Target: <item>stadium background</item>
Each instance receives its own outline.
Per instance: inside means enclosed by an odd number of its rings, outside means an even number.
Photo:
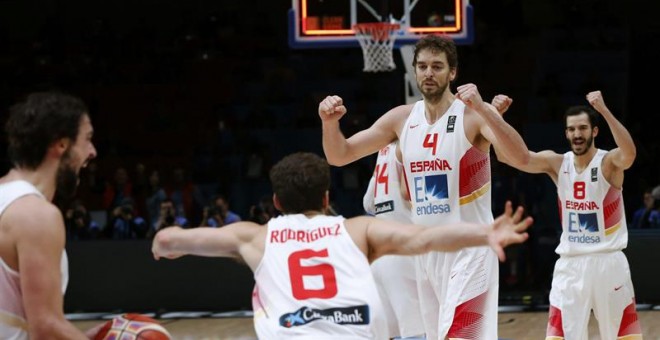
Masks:
[[[293,50],[287,44],[287,12],[292,4],[288,1],[100,1],[96,2],[51,0],[41,1],[0,0],[0,121],[4,123],[8,106],[29,91],[57,88],[79,95],[89,104],[95,128],[99,174],[110,179],[118,166],[131,170],[139,163],[166,171],[181,166],[193,183],[213,183],[229,197],[233,210],[246,217],[250,206],[269,193],[267,167],[292,151],[322,152],[317,103],[329,93],[345,97],[350,114],[341,122],[346,135],[367,126],[389,108],[404,103],[403,67],[396,53],[397,71],[369,75],[362,72],[362,53],[359,48]],[[561,119],[566,106],[584,102],[584,95],[590,90],[602,89],[606,103],[633,135],[639,152],[635,164],[626,174],[624,189],[627,217],[640,206],[643,189],[660,185],[660,140],[657,136],[657,61],[660,56],[660,22],[655,17],[660,6],[652,1],[623,2],[612,0],[572,1],[472,0],[475,14],[475,44],[459,46],[459,76],[454,85],[470,82],[476,83],[485,99],[504,92],[515,99],[506,119],[522,134],[531,150],[552,149],[559,152],[566,151]],[[232,261],[188,258],[169,263],[151,261],[147,240],[112,241],[102,240],[68,242],[72,279],[66,302],[67,311],[175,309],[249,309],[250,271]],[[545,305],[559,229],[554,186],[546,176],[523,174],[493,161],[493,211],[498,214],[505,198],[525,204],[536,219],[529,244],[510,250],[512,262],[502,266],[502,304]],[[628,253],[639,303],[660,304],[660,295],[654,287],[660,278],[653,266],[659,260],[660,230],[631,230]],[[362,214],[361,201],[375,158],[370,157],[333,171],[332,199],[335,209],[345,217]],[[614,144],[606,128],[597,139],[597,147],[609,149]],[[3,173],[8,167],[4,131],[0,151],[0,169]],[[227,128],[218,130],[220,120]]]

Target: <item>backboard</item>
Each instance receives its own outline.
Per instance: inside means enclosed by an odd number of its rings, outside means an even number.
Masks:
[[[473,40],[473,15],[469,0],[292,0],[292,7],[289,13],[289,44],[291,48],[323,48],[360,47],[352,28],[355,23],[380,22],[386,22],[397,23],[401,26],[395,42],[395,47],[413,44],[418,40],[421,35],[432,33],[445,34],[454,39],[457,44],[471,44]]]

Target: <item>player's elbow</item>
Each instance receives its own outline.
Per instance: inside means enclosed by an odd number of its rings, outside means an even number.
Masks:
[[[174,243],[175,243],[172,236],[168,233],[162,232],[158,232],[154,237],[154,248],[156,248],[160,250],[165,253],[172,251],[174,247]]]
[[[626,169],[630,168],[633,164],[636,158],[636,148],[633,147],[632,149],[625,152],[623,154],[622,160],[623,168]]]
[[[329,165],[334,166],[340,167],[349,164],[351,161],[349,157],[333,156],[326,154],[326,159]]]
[[[328,164],[332,166],[342,166],[346,164],[342,162],[341,162],[339,158],[333,157],[328,156],[327,159]]]
[[[528,151],[525,152],[519,153],[518,153],[513,157],[507,157],[505,163],[506,163],[511,166],[519,169],[524,167],[528,165],[530,161],[530,156]]]

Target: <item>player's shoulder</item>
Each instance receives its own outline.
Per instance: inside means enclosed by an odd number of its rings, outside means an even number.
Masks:
[[[397,115],[402,115],[407,117],[412,111],[413,107],[414,107],[415,103],[411,103],[413,104],[403,104],[395,107],[390,110],[391,113]]]
[[[55,205],[41,197],[34,195],[26,195],[15,200],[2,214],[2,224],[9,227],[13,232],[22,233],[36,233],[44,235],[49,235],[49,230],[54,231],[61,231],[63,226],[63,220],[61,211]]]
[[[563,163],[567,153],[558,153],[552,150],[543,150],[536,153],[531,153],[531,161],[543,162],[539,164],[546,164],[546,172],[557,172]]]
[[[346,229],[353,230],[367,228],[369,224],[371,224],[375,218],[375,217],[367,215],[360,215],[362,216],[357,216],[345,219],[344,221],[344,225]]]
[[[43,218],[48,219],[62,217],[61,211],[52,203],[37,195],[28,194],[18,198],[8,206],[2,216],[14,219],[23,220],[41,219]]]
[[[563,159],[567,153],[558,153],[552,150],[543,150],[536,153],[541,156],[546,158],[557,159]]]
[[[391,123],[395,126],[400,128],[408,118],[410,115],[415,104],[405,104],[394,107],[384,114],[379,120],[382,120],[386,122]]]

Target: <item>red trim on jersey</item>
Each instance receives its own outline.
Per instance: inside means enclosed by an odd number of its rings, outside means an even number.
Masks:
[[[636,312],[636,306],[633,298],[633,302],[624,309],[620,326],[618,334],[618,337],[621,337],[633,335],[642,334],[642,331],[638,316]]]
[[[404,171],[402,171],[403,176],[406,189],[407,195],[407,200],[410,201],[412,196],[411,195],[409,187],[409,184],[407,178],[407,173],[404,169]]]
[[[602,206],[603,206],[605,230],[618,225],[622,220],[624,216],[623,202],[622,198],[621,191],[612,187],[611,186],[603,200]]]
[[[559,337],[564,338],[561,310],[557,307],[550,305],[548,324],[546,334],[546,338],[553,337]]]
[[[460,161],[459,168],[459,197],[465,197],[480,189],[490,182],[490,155],[481,151],[477,147],[472,147],[466,151]]]
[[[562,225],[563,223],[563,216],[562,202],[560,198],[558,196],[557,200],[559,215],[559,220]]]
[[[483,339],[484,337],[483,331],[485,307],[488,291],[487,291],[457,306],[455,310],[453,323],[447,334],[447,338],[474,339]]]
[[[263,310],[267,317],[267,314],[263,304],[260,297],[258,286],[259,285],[255,284],[252,294],[252,301],[253,311],[256,312]]]

